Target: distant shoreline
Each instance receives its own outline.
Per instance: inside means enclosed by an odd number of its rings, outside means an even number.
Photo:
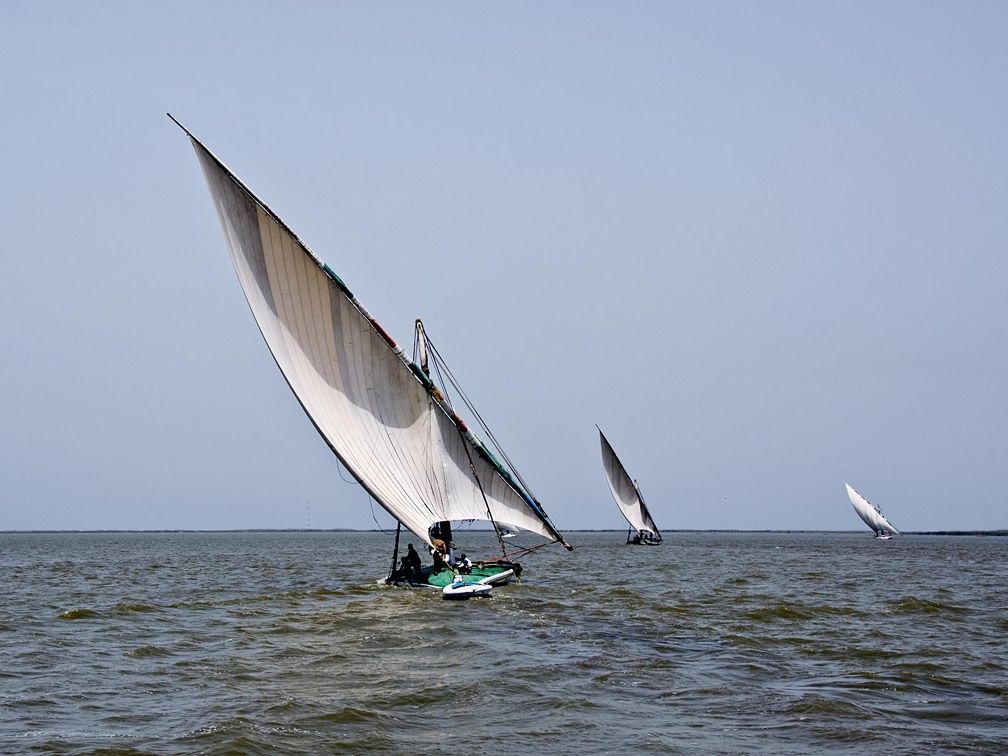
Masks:
[[[74,534],[97,533],[288,533],[380,533],[385,531],[375,528],[365,529],[343,528],[231,528],[229,529],[160,529],[138,530],[131,529],[45,530],[38,529],[20,530],[0,530],[0,534]],[[868,534],[867,530],[800,530],[786,529],[778,530],[702,529],[687,529],[675,530],[667,529],[663,531],[666,536],[675,533],[725,533],[802,534]],[[899,536],[1008,536],[1008,529],[989,530],[917,531],[903,531]],[[620,533],[626,531],[619,529],[565,529],[563,533]],[[470,530],[475,533],[492,533],[492,530]]]

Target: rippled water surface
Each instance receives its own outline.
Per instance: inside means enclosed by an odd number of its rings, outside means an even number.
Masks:
[[[258,532],[250,533],[0,533],[0,659],[0,753],[193,754],[369,752],[390,753],[809,753],[1008,752],[1008,538],[912,536],[879,543],[866,534],[770,533],[674,533],[659,547],[626,547],[623,533],[568,533],[574,552],[551,546],[524,558],[524,584],[495,589],[492,598],[447,603],[434,591],[387,588],[374,582],[387,572],[392,538],[377,532]],[[488,534],[465,533],[468,552],[493,554]]]

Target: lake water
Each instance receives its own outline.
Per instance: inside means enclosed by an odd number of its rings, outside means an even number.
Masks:
[[[492,598],[450,603],[434,591],[397,589],[375,584],[389,570],[391,534],[314,531],[229,533],[0,533],[0,660],[0,752],[73,754],[438,753],[810,753],[1008,753],[1008,538],[909,535],[881,543],[866,533],[669,533],[662,547],[627,547],[624,533],[566,533],[575,551],[552,546],[524,557],[523,584],[494,589]],[[488,533],[456,533],[469,555],[493,555]]]

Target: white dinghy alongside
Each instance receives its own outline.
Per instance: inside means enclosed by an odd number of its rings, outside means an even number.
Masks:
[[[459,580],[446,586],[442,590],[442,598],[452,600],[463,600],[476,597],[485,597],[490,595],[493,587],[487,584],[468,582]]]
[[[501,579],[495,575],[476,580],[461,577],[442,589],[442,598],[452,600],[462,600],[477,597],[485,597],[491,595],[493,585]]]

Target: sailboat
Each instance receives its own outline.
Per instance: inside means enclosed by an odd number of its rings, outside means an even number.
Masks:
[[[662,538],[648,510],[636,481],[631,478],[601,430],[596,426],[599,431],[603,464],[611,493],[622,513],[630,525],[627,537],[627,544],[640,545],[660,545]]]
[[[874,538],[886,540],[899,532],[891,525],[878,508],[870,503],[851,486],[845,483],[848,496],[857,514],[874,532]]]
[[[452,406],[448,388],[464,397],[453,378],[446,382],[439,376],[451,375],[417,319],[413,357],[407,356],[340,278],[283,221],[189,131],[169,114],[188,136],[194,148],[222,226],[228,250],[254,318],[284,378],[315,428],[340,462],[380,506],[398,522],[391,568],[382,582],[443,588],[460,580],[496,585],[521,576],[521,565],[513,558],[553,542],[571,549],[480,419],[479,423],[496,448],[496,455],[469,427]],[[454,564],[452,522],[489,521],[498,535],[501,556],[473,562],[470,573],[460,576]],[[426,545],[435,565],[422,566],[412,553],[409,571],[398,565],[399,540],[403,526]],[[508,553],[499,535],[513,531],[530,532],[546,541]],[[441,384],[432,379],[432,367]]]

